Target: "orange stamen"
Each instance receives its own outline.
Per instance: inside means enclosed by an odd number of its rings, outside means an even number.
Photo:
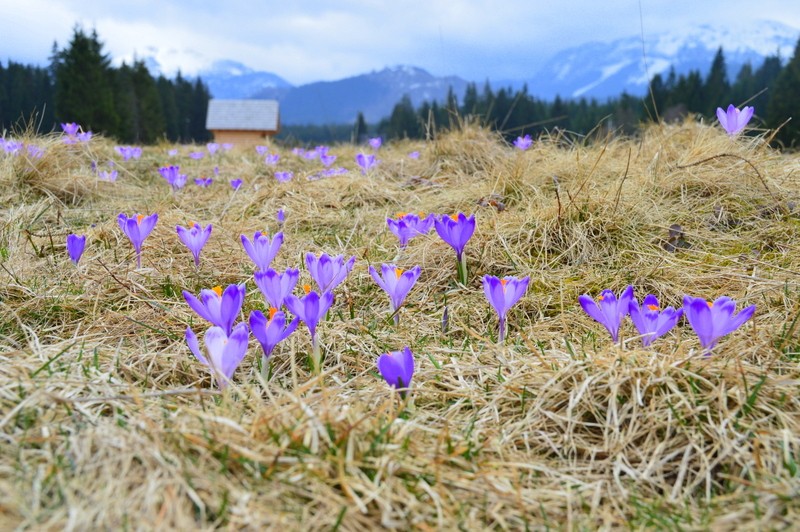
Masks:
[[[223,291],[221,286],[218,285],[213,287],[212,286],[211,290],[216,293],[219,297],[221,297]]]
[[[190,221],[188,224],[190,229],[191,228],[192,228],[196,226],[197,225],[196,222]]]
[[[137,225],[141,223],[141,222],[144,217],[145,216],[141,214],[137,214],[136,217]]]
[[[598,301],[603,301],[605,297],[606,296],[601,295],[597,297]]]
[[[401,276],[403,272],[404,271],[400,268],[395,268],[395,273],[397,278],[399,279]]]
[[[303,287],[305,294],[309,294],[311,290],[311,285],[307,284],[304,284]]]
[[[709,301],[708,303],[707,301],[707,304],[710,310],[713,306],[713,303]]]
[[[270,307],[269,310],[269,321],[272,321],[273,318],[278,311],[278,309],[274,307]]]
[[[458,221],[458,215],[456,214],[454,214],[450,216],[451,219],[455,221]]]
[[[504,294],[506,290],[506,286],[508,282],[508,280],[504,278],[504,279],[499,280],[501,284]]]
[[[401,219],[407,215],[409,213],[405,212],[397,212],[395,216],[396,216],[397,219]]]
[[[425,217],[425,213],[423,212],[419,212],[418,215],[419,218],[422,219]]]
[[[648,306],[647,304],[648,309],[652,311],[658,311],[659,309],[660,308],[656,305],[649,304]]]

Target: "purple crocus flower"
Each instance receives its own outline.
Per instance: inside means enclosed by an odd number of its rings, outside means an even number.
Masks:
[[[320,160],[322,164],[326,167],[329,167],[336,161],[337,157],[336,155],[321,154],[320,156]]]
[[[305,150],[299,147],[296,147],[292,149],[292,153],[295,155],[300,156],[304,156],[305,152]]]
[[[275,179],[279,182],[287,182],[291,180],[294,176],[293,172],[287,171],[279,171],[274,173],[274,175]]]
[[[753,116],[754,108],[750,106],[744,107],[741,111],[732,104],[730,104],[726,111],[718,107],[716,113],[720,123],[730,137],[734,136],[741,132]]]
[[[201,363],[209,367],[220,389],[224,388],[230,381],[234,372],[241,362],[246,354],[249,335],[247,324],[239,323],[229,335],[221,327],[213,326],[205,332],[204,341],[208,355],[204,356],[200,349],[197,337],[190,327],[186,328],[185,337],[191,351]]]
[[[93,136],[93,132],[91,131],[88,131],[84,132],[79,132],[77,135],[77,140],[82,143],[87,143],[91,140]]]
[[[277,213],[276,218],[279,225],[279,226],[283,226],[285,222],[285,213],[283,208],[280,208]]]
[[[396,351],[383,354],[377,359],[377,369],[388,385],[398,390],[403,397],[405,397],[411,382],[415,367],[413,354],[409,347],[405,347],[400,351]]]
[[[29,144],[27,147],[28,156],[32,159],[41,159],[44,154],[44,149],[40,147],[35,145]]]
[[[121,155],[124,161],[127,161],[131,159],[138,159],[141,157],[142,151],[141,147],[125,146],[116,146],[115,149],[119,155]]]
[[[178,149],[173,149],[175,148],[168,150],[168,156],[173,157],[178,155],[179,151]]]
[[[633,298],[633,286],[628,286],[623,292],[618,300],[612,291],[608,289],[603,290],[596,301],[586,294],[579,296],[579,301],[581,306],[588,315],[606,327],[612,337],[614,344],[618,341],[619,328],[622,321],[629,312],[629,305]]]
[[[444,215],[435,219],[434,223],[437,234],[456,251],[457,261],[458,276],[461,283],[466,285],[467,279],[466,257],[463,253],[464,247],[474,233],[476,225],[475,214],[468,217],[463,213],[449,216]]]
[[[497,313],[499,318],[499,326],[498,343],[503,343],[505,336],[505,323],[507,314],[511,307],[516,304],[525,293],[529,284],[529,277],[527,276],[521,279],[511,276],[507,276],[502,279],[486,274],[483,278],[483,287],[485,296]]]
[[[642,343],[644,347],[648,347],[656,339],[670,331],[676,324],[679,319],[683,314],[683,309],[676,310],[671,306],[659,311],[659,302],[655,295],[649,294],[643,299],[641,307],[635,299],[632,299],[629,304],[629,311],[631,319],[638,332],[642,337]]]
[[[239,178],[231,180],[230,181],[230,186],[234,189],[232,190],[237,190],[242,186],[243,180]]]
[[[181,226],[176,226],[176,230],[179,237],[186,247],[192,252],[196,269],[199,266],[200,260],[199,256],[202,249],[210,236],[212,229],[212,224],[208,224],[205,228],[194,222],[190,222],[188,229]]]
[[[114,170],[110,171],[104,170],[98,172],[98,179],[102,181],[111,182],[115,182],[118,176],[118,171]]]
[[[683,309],[686,317],[699,339],[702,347],[707,351],[711,351],[716,344],[718,339],[736,330],[754,314],[756,306],[752,305],[743,309],[734,315],[736,302],[730,298],[725,296],[720,297],[712,303],[700,298],[695,298],[685,294],[683,302]]]
[[[220,171],[218,166],[214,166],[213,171],[214,175],[217,177],[219,176],[220,172]]]
[[[215,143],[207,143],[206,147],[207,147],[209,154],[213,156],[218,150],[219,148],[219,144]]]
[[[397,214],[395,219],[389,218],[386,219],[387,225],[392,233],[397,237],[401,248],[405,248],[412,237],[427,234],[433,226],[435,218],[433,214],[426,216],[422,213],[418,214],[401,212]]]
[[[300,320],[297,316],[287,326],[287,322],[285,313],[272,306],[269,311],[269,319],[263,313],[257,310],[251,311],[249,319],[250,328],[254,336],[262,346],[263,352],[263,358],[265,365],[276,345],[293,333]]]
[[[255,146],[255,148],[256,153],[260,156],[264,156],[267,152],[268,151],[268,147],[263,145],[259,145]]]
[[[234,145],[231,143],[223,143],[222,142],[221,147],[224,152],[226,152],[230,151],[233,147]]]
[[[254,275],[256,284],[270,306],[280,309],[283,305],[287,296],[291,294],[299,278],[299,269],[288,268],[282,275],[271,268],[262,271],[256,271]]]
[[[331,292],[342,282],[343,282],[352,269],[355,261],[355,256],[353,256],[345,262],[342,255],[331,257],[324,252],[318,257],[311,253],[307,253],[305,259],[307,268],[313,280],[315,281],[321,292]]]
[[[326,314],[333,302],[335,296],[330,292],[325,292],[320,296],[317,292],[311,291],[308,285],[304,287],[306,294],[303,298],[299,298],[293,295],[286,296],[285,304],[292,314],[299,318],[305,323],[309,331],[312,342],[312,361],[315,369],[318,373],[321,368],[320,348],[316,334],[316,328],[318,324]]]
[[[370,138],[368,142],[370,146],[371,147],[375,150],[378,150],[382,145],[382,138],[380,137],[376,137],[374,138]]]
[[[73,264],[77,265],[85,249],[86,236],[84,235],[69,234],[66,239],[66,245],[69,257]]]
[[[533,142],[529,134],[524,136],[519,136],[513,143],[516,148],[522,151],[529,149],[532,145]]]
[[[378,285],[390,296],[391,308],[394,317],[395,325],[399,325],[399,316],[398,312],[405,298],[418,279],[421,273],[421,266],[416,266],[410,270],[404,271],[391,264],[381,264],[381,272],[380,276],[373,266],[369,266],[369,273]]]
[[[124,213],[118,214],[118,223],[123,232],[126,234],[134,247],[137,259],[137,268],[141,268],[141,251],[143,242],[153,229],[158,221],[158,214],[156,213],[146,217],[140,213],[130,218]]]
[[[204,178],[202,177],[200,178],[195,178],[194,181],[195,184],[201,187],[206,188],[212,184],[213,180],[211,177]]]
[[[278,252],[284,240],[284,236],[282,232],[277,232],[271,240],[266,232],[255,231],[252,243],[245,235],[241,235],[241,241],[244,248],[258,270],[265,271],[269,268],[270,264]]]
[[[355,158],[356,163],[361,167],[362,174],[366,174],[367,171],[374,167],[377,163],[376,158],[374,154],[370,154],[358,153]]]
[[[174,191],[181,189],[185,184],[188,176],[180,173],[180,166],[176,165],[171,165],[159,168],[160,175],[167,181]]]
[[[275,165],[279,162],[280,158],[280,154],[269,154],[265,156],[264,162],[269,165]]]
[[[415,150],[415,151],[410,152],[408,155],[409,158],[414,159],[419,159],[420,155],[420,152]]]
[[[199,151],[194,151],[196,152],[191,152],[189,153],[189,157],[194,160],[199,160],[204,158],[205,156],[205,152]]]
[[[74,137],[78,134],[80,127],[77,123],[74,122],[70,123],[62,123],[60,124],[63,131],[66,135],[70,137]]]
[[[226,334],[231,334],[233,323],[239,315],[245,296],[245,284],[231,284],[223,290],[220,285],[210,289],[201,289],[199,299],[184,289],[182,293],[188,305],[202,318],[216,326],[221,327]]]

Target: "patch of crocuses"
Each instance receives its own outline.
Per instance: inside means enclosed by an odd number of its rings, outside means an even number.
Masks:
[[[629,315],[642,340],[644,348],[650,346],[654,340],[669,332],[683,315],[697,335],[704,352],[708,355],[720,338],[729,334],[737,329],[752,317],[756,309],[755,305],[748,306],[735,314],[736,302],[727,296],[723,296],[712,302],[703,299],[685,295],[682,308],[676,310],[672,306],[661,310],[656,296],[649,294],[644,298],[641,307],[633,297],[633,286],[627,286],[618,299],[612,290],[603,290],[596,301],[586,294],[579,297],[579,302],[587,314],[606,327],[615,343],[619,340],[619,329],[624,318]]]

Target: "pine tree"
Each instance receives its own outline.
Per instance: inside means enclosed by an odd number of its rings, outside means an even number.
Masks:
[[[767,114],[767,123],[769,127],[776,128],[791,118],[778,132],[775,139],[788,146],[795,146],[800,144],[800,40],[798,40],[793,57],[783,69],[774,84],[774,89],[768,105]]]
[[[421,128],[411,100],[409,95],[405,94],[394,108],[389,118],[387,126],[385,130],[388,138],[408,138],[417,139],[422,137]]]
[[[179,126],[178,109],[175,97],[175,87],[173,83],[163,76],[160,76],[156,82],[164,118],[165,131],[167,139],[175,143],[179,138]]]
[[[702,105],[704,114],[708,116],[713,116],[717,107],[727,107],[729,98],[730,87],[727,76],[727,71],[722,47],[720,47],[715,56],[710,71],[702,88]]]
[[[104,53],[96,31],[88,35],[80,27],[76,27],[68,47],[55,53],[52,58],[52,69],[55,74],[55,118],[61,122],[78,122],[86,129],[112,133],[116,131],[119,120],[114,107],[112,87],[112,75],[109,56]]]
[[[366,141],[368,137],[368,133],[367,126],[364,116],[362,112],[358,112],[354,130],[353,135],[353,143],[360,144]]]

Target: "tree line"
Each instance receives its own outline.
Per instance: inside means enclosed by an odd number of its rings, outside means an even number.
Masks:
[[[778,129],[774,139],[786,146],[800,145],[800,116],[788,121],[792,116],[800,114],[800,40],[793,55],[785,67],[778,55],[769,56],[755,69],[750,63],[743,66],[731,83],[728,78],[723,48],[718,49],[705,78],[698,69],[677,76],[673,67],[666,76],[658,74],[653,77],[646,97],[634,96],[627,93],[604,102],[585,98],[569,100],[558,97],[548,102],[530,95],[526,86],[516,92],[511,88],[492,89],[488,81],[480,91],[475,83],[469,84],[460,103],[451,89],[444,103],[426,102],[415,108],[408,96],[404,96],[395,106],[390,116],[378,124],[378,132],[386,138],[408,138],[419,139],[434,136],[439,130],[457,127],[465,120],[474,120],[500,132],[509,140],[525,134],[535,135],[557,129],[583,134],[598,130],[632,133],[645,121],[674,121],[690,113],[702,115],[713,122],[717,107],[726,108],[728,104],[754,106],[758,121],[766,128]]]
[[[111,136],[124,143],[153,143],[164,139],[174,142],[203,142],[210,138],[205,123],[210,92],[201,79],[189,80],[179,74],[172,80],[161,75],[154,79],[141,59],[113,68],[109,55],[105,54],[96,32],[87,33],[81,28],[76,28],[68,45],[61,50],[54,44],[49,68],[24,65],[9,61],[5,68],[0,62],[0,130],[23,130],[30,127],[36,132],[60,131],[60,123],[77,122],[84,130]]]

